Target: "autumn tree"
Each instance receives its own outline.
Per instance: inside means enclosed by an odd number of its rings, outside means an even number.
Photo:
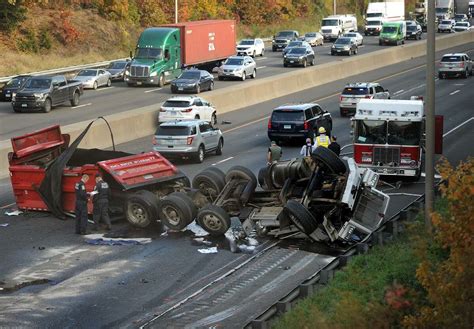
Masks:
[[[23,2],[20,0],[4,0],[0,2],[0,30],[5,31],[10,31],[16,28],[20,23],[26,19],[26,9],[23,5]]]

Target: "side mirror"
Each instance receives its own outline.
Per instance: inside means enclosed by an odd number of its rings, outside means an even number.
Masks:
[[[53,84],[53,90],[58,90],[59,89],[59,85],[57,84]]]

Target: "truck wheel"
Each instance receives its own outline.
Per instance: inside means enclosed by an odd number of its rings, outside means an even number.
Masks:
[[[74,107],[79,105],[79,101],[80,95],[79,97],[79,92],[75,91],[72,98],[70,102],[71,102],[71,106]]]
[[[139,191],[132,194],[127,198],[125,206],[125,216],[128,222],[133,226],[141,228],[146,228],[158,219],[158,201],[152,192],[146,191]]]
[[[222,137],[221,139],[220,137],[217,148],[216,149],[216,155],[222,155],[223,141]]]
[[[225,210],[218,206],[210,204],[199,211],[197,218],[197,223],[212,236],[217,236],[224,235],[226,231],[230,228],[231,221],[229,216]]]
[[[344,175],[347,169],[345,165],[339,157],[332,151],[325,147],[319,146],[313,152],[311,156],[314,161],[319,163],[323,165],[326,169],[335,174]]]
[[[194,220],[197,211],[191,199],[185,194],[181,192],[176,192],[167,196],[161,200],[160,204],[160,208],[159,217],[163,224],[170,228],[174,230],[182,230],[190,223]],[[194,214],[192,213],[194,208]]]
[[[160,74],[158,82],[158,87],[160,87],[160,88],[164,86],[165,82],[165,79],[163,74]]]
[[[283,210],[284,215],[302,232],[308,235],[308,236],[318,228],[318,222],[308,209],[300,203],[294,200],[288,200]]]
[[[194,156],[196,162],[198,163],[202,163],[204,161],[205,155],[205,150],[203,145],[200,145],[198,150]]]
[[[44,113],[49,113],[51,110],[52,106],[51,99],[47,98],[44,103],[43,110]]]
[[[98,84],[96,80],[93,85],[93,89],[96,90],[98,88]]]
[[[232,166],[228,171],[225,177],[225,179],[226,183],[235,178],[247,180],[254,182],[256,186],[257,184],[257,179],[253,173],[252,171],[245,167],[241,166]]]
[[[215,167],[211,167],[201,172],[195,176],[192,182],[192,187],[198,190],[209,199],[214,200],[219,194],[223,189],[226,183],[225,181],[225,177],[224,173],[217,168],[221,173],[210,169]]]

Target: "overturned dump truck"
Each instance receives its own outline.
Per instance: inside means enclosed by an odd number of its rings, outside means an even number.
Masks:
[[[92,191],[95,184],[94,175],[100,172],[111,189],[110,211],[121,212],[132,225],[144,228],[158,223],[158,200],[165,195],[188,189],[190,185],[190,180],[165,158],[156,152],[133,154],[112,150],[82,149],[77,147],[93,123],[92,121],[74,142],[70,144],[70,135],[61,133],[59,125],[53,126],[11,139],[13,151],[8,156],[11,181],[18,208],[24,210],[49,211],[59,218],[63,218],[69,213],[75,212],[75,196],[74,187],[84,173],[92,177],[86,184],[86,191]],[[88,203],[88,211],[92,214],[92,202]]]
[[[239,217],[242,224],[243,237],[253,234],[281,237],[302,233],[317,242],[350,244],[362,241],[382,224],[388,205],[389,197],[377,189],[378,175],[369,169],[359,169],[350,157],[346,164],[331,151],[323,147],[318,147],[310,157],[276,162],[260,170],[258,178],[247,168],[240,166],[233,167],[226,174],[215,168],[208,168],[193,178],[193,187],[199,189],[200,193],[206,197],[208,203],[201,206],[196,215],[197,223],[212,235],[223,235],[230,227],[230,217]],[[257,191],[257,182],[262,187]]]

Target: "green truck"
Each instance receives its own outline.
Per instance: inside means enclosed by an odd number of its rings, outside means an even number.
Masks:
[[[124,79],[128,86],[147,85],[155,85],[160,87],[176,78],[185,67],[202,67],[211,68],[221,61],[236,53],[236,26],[234,20],[207,20],[165,25],[146,29],[141,33],[134,53],[130,52],[132,58],[130,66],[126,71]]]
[[[379,45],[392,44],[398,45],[405,43],[406,35],[406,21],[401,21],[399,22],[387,22],[383,23],[382,29],[379,36]]]

